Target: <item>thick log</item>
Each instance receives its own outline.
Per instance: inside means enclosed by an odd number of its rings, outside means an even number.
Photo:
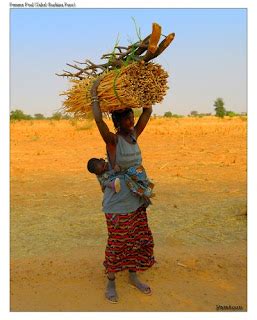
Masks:
[[[161,26],[156,23],[153,23],[152,26],[152,31],[151,36],[149,41],[148,50],[149,51],[154,54],[158,47],[158,43],[160,39],[161,33]]]
[[[149,39],[150,41],[151,34],[149,34],[139,45],[138,49],[135,51],[135,55],[138,56],[139,56],[147,50],[149,43]]]
[[[156,52],[155,51],[156,57],[158,56],[168,47],[175,37],[175,33],[172,33],[170,34],[160,43]]]
[[[153,59],[160,55],[164,50],[168,47],[175,37],[175,33],[171,33],[159,44],[158,48],[154,54],[148,51],[144,57],[143,58],[144,61],[147,62],[148,62]]]
[[[141,41],[138,41],[131,45],[127,47],[119,46],[115,46],[114,50],[118,48],[119,52],[108,53],[103,55],[100,59],[104,59],[109,60],[105,63],[101,64],[95,64],[89,60],[85,60],[85,62],[80,62],[74,61],[75,63],[82,64],[86,65],[85,68],[80,67],[76,64],[74,65],[67,63],[67,65],[76,69],[80,71],[74,73],[64,70],[64,73],[55,75],[83,79],[88,78],[92,76],[96,76],[100,75],[107,70],[112,70],[116,68],[120,68],[126,63],[130,63],[134,61],[140,61],[143,63],[148,62],[161,54],[169,45],[175,37],[174,33],[169,34],[158,46],[158,44],[161,34],[161,26],[156,23],[152,23],[152,33],[145,38]],[[143,52],[145,54],[143,57]]]

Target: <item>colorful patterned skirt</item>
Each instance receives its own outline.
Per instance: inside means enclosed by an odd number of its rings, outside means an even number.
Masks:
[[[111,272],[116,272],[128,269],[134,271],[143,271],[151,267],[156,262],[153,255],[154,242],[151,231],[148,226],[146,208],[142,206],[135,211],[127,214],[105,214],[107,223],[108,233],[108,240],[105,252],[105,259],[103,263],[106,273]]]

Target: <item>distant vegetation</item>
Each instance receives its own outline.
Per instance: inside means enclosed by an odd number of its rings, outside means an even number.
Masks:
[[[225,116],[229,117],[242,116],[247,116],[247,113],[245,112],[240,113],[240,114],[233,111],[226,110],[224,106],[225,104],[223,99],[222,98],[218,98],[214,101],[214,105],[215,116],[222,118],[226,117]],[[209,113],[198,113],[198,111],[194,110],[195,111],[191,111],[189,116],[192,117],[197,117],[210,116],[213,114]]]
[[[226,110],[224,106],[224,100],[221,98],[217,98],[214,102],[215,117],[216,116],[221,118],[225,118],[223,117],[226,116],[230,117],[247,115],[247,114],[243,112],[244,113],[239,114],[233,111]]]
[[[13,120],[31,120],[32,118],[32,116],[25,114],[22,110],[18,110],[18,109],[14,111],[11,111],[10,115],[10,119]]]
[[[75,119],[74,116],[58,111],[53,113],[50,117],[45,117],[42,113],[37,113],[33,116],[26,114],[20,109],[17,109],[10,112],[10,119],[15,121],[24,120],[61,120],[65,119],[66,120]],[[233,111],[226,110],[224,106],[224,102],[222,98],[217,98],[214,102],[215,116],[222,118],[227,117],[243,116],[247,116],[247,112],[243,112],[239,114]],[[199,113],[195,110],[192,110],[188,116],[189,117],[197,117],[201,118],[202,117],[211,116],[211,113]],[[168,118],[180,118],[184,117],[183,115],[175,114],[170,111],[163,113],[163,117]],[[136,108],[133,113],[137,119],[142,113],[142,109]],[[86,119],[93,119],[93,115],[89,115]],[[153,118],[162,117],[162,116],[158,116],[154,113]]]
[[[173,112],[167,111],[169,112],[165,112],[163,116],[169,118],[173,117],[174,118],[180,118],[184,117],[184,116],[176,114],[171,113]]]
[[[61,112],[55,112],[49,117],[45,117],[43,114],[39,113],[34,114],[34,116],[29,115],[24,113],[22,110],[18,109],[15,110],[10,112],[10,119],[13,120],[46,120],[54,120],[69,119],[74,118],[70,116]]]
[[[209,113],[198,113],[198,111],[194,111],[196,110],[192,111],[191,111],[189,116],[192,117],[199,117],[210,116],[213,114]]]
[[[214,107],[216,114],[214,114],[218,117],[219,117],[223,118],[226,114],[226,111],[224,106],[224,102],[222,98],[217,98],[214,103]]]
[[[43,114],[39,113],[38,114],[34,114],[34,119],[39,120],[41,120],[45,118]]]

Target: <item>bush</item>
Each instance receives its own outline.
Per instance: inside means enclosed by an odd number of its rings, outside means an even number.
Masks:
[[[172,117],[175,118],[183,118],[184,116],[176,114],[172,114]]]
[[[55,113],[54,112],[50,118],[50,119],[54,120],[58,120],[58,121],[62,119],[62,113],[60,112],[56,112]]]
[[[224,107],[224,102],[222,98],[217,98],[214,103],[215,110],[216,114],[214,114],[218,117],[219,117],[223,118],[226,114],[226,109]]]
[[[232,111],[226,111],[226,114],[224,115],[231,117],[238,116],[238,114]]]
[[[19,120],[17,121],[24,120],[31,120],[32,118],[32,116],[31,115],[23,114],[25,113],[21,110],[17,109],[13,111],[11,111],[10,115],[10,119],[13,120]]]
[[[197,116],[198,115],[198,111],[191,111],[190,114],[190,116]]]
[[[183,116],[182,115],[174,114],[173,114],[169,111],[170,112],[166,112],[164,113],[164,117],[172,118],[170,117],[175,118],[182,118]]]
[[[173,116],[171,112],[169,111],[164,113],[164,117],[172,117]]]
[[[40,113],[36,113],[38,114],[34,114],[34,119],[39,120],[45,119],[44,115]]]

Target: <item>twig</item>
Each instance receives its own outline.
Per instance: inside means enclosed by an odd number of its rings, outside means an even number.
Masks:
[[[179,262],[177,262],[177,265],[182,267],[187,268],[187,265],[183,264]]]
[[[116,49],[120,52],[116,52],[107,53],[102,55],[101,59],[105,59],[109,61],[103,64],[96,64],[89,60],[88,59],[83,62],[74,61],[75,63],[87,65],[84,69],[75,64],[74,65],[67,63],[67,65],[80,71],[73,73],[69,71],[65,71],[61,74],[56,73],[56,75],[61,76],[73,78],[77,78],[81,79],[88,78],[92,76],[97,76],[108,70],[112,70],[117,68],[121,68],[125,63],[127,64],[136,61],[148,62],[162,53],[168,46],[174,38],[175,34],[169,34],[158,46],[158,42],[160,38],[161,32],[160,33],[161,27],[156,23],[152,23],[152,33],[142,40],[138,41],[127,47],[125,46],[118,46],[116,41],[114,49],[115,52]],[[142,54],[147,51],[143,57]]]
[[[166,167],[169,163],[168,161],[167,163],[160,167],[160,170]]]
[[[206,236],[195,233],[188,230],[186,231],[192,234],[207,240],[213,242],[213,239],[210,238]]]

